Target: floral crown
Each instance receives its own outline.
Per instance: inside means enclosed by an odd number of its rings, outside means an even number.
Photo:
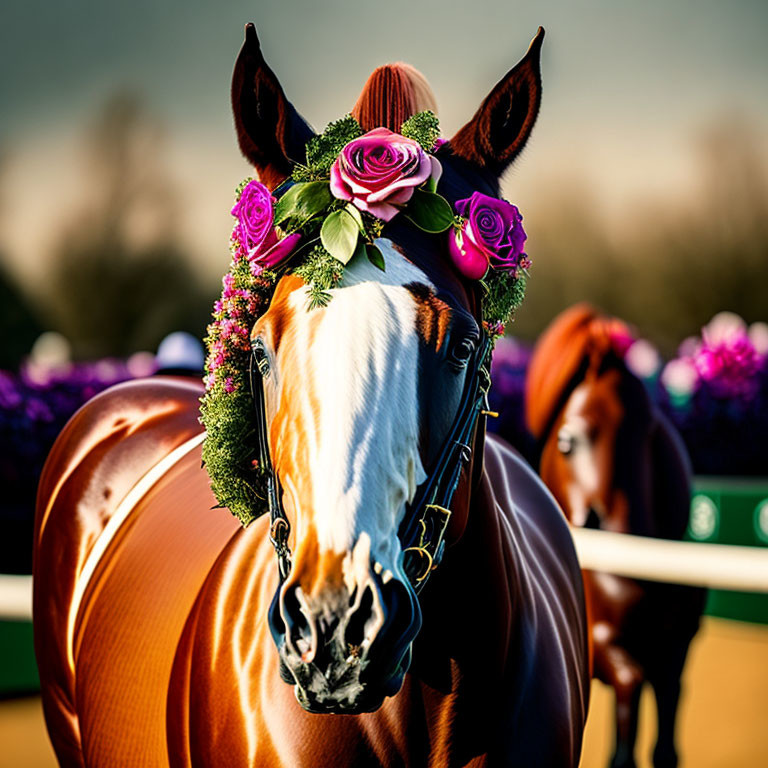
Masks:
[[[365,258],[383,271],[386,263],[375,243],[394,216],[403,216],[424,232],[447,235],[450,260],[465,278],[479,281],[483,294],[483,327],[492,340],[504,334],[504,327],[522,301],[530,262],[523,250],[526,238],[518,208],[506,201],[476,192],[452,206],[435,190],[443,168],[434,154],[441,145],[437,117],[429,111],[416,114],[404,123],[399,134],[382,127],[365,133],[351,115],[329,125],[324,133],[311,139],[306,146],[306,164],[296,164],[291,177],[272,194],[262,183],[248,178],[238,186],[232,214],[236,219],[230,242],[232,260],[208,328],[205,391],[201,404],[201,422],[208,432],[203,446],[203,459],[219,506],[226,507],[245,525],[267,511],[266,477],[258,462],[253,403],[249,387],[250,329],[267,309],[279,276],[291,271],[307,283],[310,309],[329,303],[331,289],[339,285],[347,264]]]

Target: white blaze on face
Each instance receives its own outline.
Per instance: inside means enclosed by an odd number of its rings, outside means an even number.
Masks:
[[[320,550],[339,553],[365,549],[364,565],[356,556],[344,568],[369,570],[370,557],[394,573],[400,549],[397,532],[406,504],[426,477],[419,455],[419,412],[418,393],[419,339],[417,331],[417,304],[405,285],[415,282],[430,284],[425,275],[394,250],[387,240],[377,241],[386,261],[386,273],[365,262],[347,268],[341,288],[331,291],[332,299],[326,307],[308,312],[305,288],[291,294],[291,371],[279,371],[279,377],[298,376],[306,385],[306,399],[299,411],[305,426],[307,466],[301,468],[311,480],[311,517]],[[294,507],[303,503],[291,489],[292,478],[281,478]],[[309,510],[303,510],[296,516],[303,519]],[[304,532],[297,529],[297,540]]]

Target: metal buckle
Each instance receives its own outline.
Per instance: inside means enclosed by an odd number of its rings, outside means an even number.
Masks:
[[[414,551],[427,558],[427,567],[420,576],[415,577],[416,583],[422,583],[436,567],[434,564],[433,557],[425,547],[421,546],[413,546],[405,549],[404,552]]]
[[[409,551],[418,552],[421,558],[426,558],[427,562],[425,568],[419,575],[414,577],[416,583],[423,583],[430,573],[437,568],[444,550],[443,543],[443,538],[452,513],[450,509],[437,504],[427,504],[424,508],[424,513],[419,522],[421,526],[421,532],[418,545],[411,546],[404,549],[404,553]],[[427,540],[428,528],[428,520],[431,524],[430,529],[431,536]]]

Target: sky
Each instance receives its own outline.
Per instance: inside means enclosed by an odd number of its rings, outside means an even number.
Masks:
[[[185,246],[204,272],[219,274],[225,269],[231,191],[250,170],[238,153],[231,122],[229,81],[246,20],[256,23],[267,59],[297,107],[317,129],[348,111],[371,70],[386,61],[406,60],[423,71],[436,92],[444,135],[451,136],[472,114],[493,85],[521,57],[539,25],[545,26],[542,111],[529,146],[505,181],[504,191],[517,204],[530,207],[549,190],[573,179],[585,182],[608,217],[626,217],[636,199],[685,197],[697,185],[696,143],[707,126],[718,120],[745,119],[768,137],[768,4],[763,0],[689,0],[632,2],[604,0],[518,2],[483,0],[457,5],[431,0],[327,0],[231,1],[220,3],[192,0],[74,1],[4,0],[0,28],[0,246],[13,270],[29,281],[44,268],[47,250],[59,231],[59,223],[83,194],[83,132],[100,106],[115,89],[128,88],[141,95],[153,115],[165,125],[164,169],[181,190]]]

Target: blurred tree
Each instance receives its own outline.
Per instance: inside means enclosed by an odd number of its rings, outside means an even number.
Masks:
[[[34,342],[42,331],[39,321],[15,280],[2,269],[0,269],[0,340],[0,369],[15,370]],[[0,253],[0,263],[4,259]]]
[[[676,203],[667,197],[662,208],[656,201],[634,207],[629,226],[611,234],[590,202],[587,185],[565,187],[527,218],[530,252],[534,261],[527,299],[511,332],[532,341],[556,314],[575,302],[585,300],[636,325],[640,333],[659,345],[663,352],[671,354],[683,338],[696,333],[717,311],[732,310],[750,322],[768,319],[768,174],[759,133],[747,120],[731,118],[711,125],[699,142],[700,184],[692,198]]]
[[[0,251],[0,369],[15,370],[42,330],[38,318],[25,294],[13,276],[3,265],[6,261],[4,254]],[[0,178],[2,178],[5,159],[5,153],[0,149]],[[0,221],[5,210],[4,199],[0,197]]]
[[[87,134],[87,162],[90,196],[83,209],[65,227],[54,250],[48,294],[48,308],[52,326],[71,340],[76,358],[128,354],[139,349],[154,349],[162,338],[173,330],[186,330],[197,336],[203,335],[213,297],[203,290],[178,244],[176,196],[162,169],[163,134],[134,94],[119,93],[107,102]]]

